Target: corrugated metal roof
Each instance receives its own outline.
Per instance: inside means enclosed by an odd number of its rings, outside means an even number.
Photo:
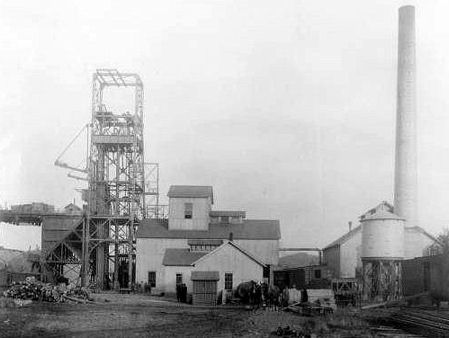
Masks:
[[[166,266],[189,266],[193,264],[197,260],[208,253],[204,252],[192,252],[188,249],[183,249],[169,248],[165,250],[162,264]]]
[[[349,239],[353,237],[357,232],[361,231],[361,227],[360,225],[345,234],[329,244],[322,250],[325,250],[332,247],[343,244],[345,242]]]
[[[172,185],[169,189],[167,196],[171,198],[171,197],[186,198],[205,198],[210,197],[212,201],[212,205],[214,203],[213,198],[213,190],[212,186],[201,186],[179,185]]]
[[[212,217],[227,216],[241,217],[245,218],[246,216],[246,212],[244,211],[223,211],[213,210],[215,211],[210,211],[209,215]]]
[[[168,220],[144,219],[139,226],[137,234],[137,238],[174,238],[197,239],[228,239],[232,232],[234,240],[241,239],[250,239],[259,240],[263,239],[270,240],[275,240],[280,239],[280,225],[278,220],[244,220],[243,223],[233,224],[209,224],[209,230],[168,230]]]
[[[192,271],[191,275],[191,279],[192,281],[197,280],[219,280],[219,272],[217,271]]]

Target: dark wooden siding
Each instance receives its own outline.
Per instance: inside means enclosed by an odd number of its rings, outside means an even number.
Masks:
[[[409,296],[429,291],[433,295],[443,299],[449,299],[449,289],[446,282],[449,280],[449,258],[442,255],[421,257],[402,261],[402,283],[404,296]]]

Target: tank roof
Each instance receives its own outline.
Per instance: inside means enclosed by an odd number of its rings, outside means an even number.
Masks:
[[[365,222],[371,220],[388,220],[386,219],[395,220],[404,220],[404,218],[402,218],[397,215],[386,210],[380,209],[375,212],[375,213],[364,218],[361,222]]]

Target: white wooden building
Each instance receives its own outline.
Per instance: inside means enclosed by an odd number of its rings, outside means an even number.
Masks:
[[[323,260],[332,272],[335,278],[355,278],[361,273],[362,265],[361,255],[362,233],[362,227],[359,225],[328,245],[323,250]],[[426,255],[427,251],[437,240],[418,225],[411,227],[405,227],[404,232],[404,259],[410,259]],[[360,216],[360,221],[381,210],[389,212],[393,212],[393,206],[387,202],[383,202]]]
[[[203,281],[215,286],[218,292],[225,292],[231,288],[235,288],[241,281],[260,280],[270,277],[271,267],[278,264],[278,254],[280,234],[280,226],[278,220],[248,220],[244,211],[212,211],[213,199],[213,189],[208,186],[171,186],[168,193],[169,201],[169,220],[148,219],[141,222],[137,235],[136,274],[136,282],[149,282],[154,292],[176,293],[176,284],[186,284],[188,293],[192,293],[195,287],[193,279],[209,277],[210,282]]]

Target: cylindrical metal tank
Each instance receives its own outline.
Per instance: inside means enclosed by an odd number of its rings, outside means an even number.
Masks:
[[[378,210],[376,213],[362,220],[362,242],[361,259],[368,259],[397,260],[403,259],[404,255],[404,220],[396,215],[384,210]]]

